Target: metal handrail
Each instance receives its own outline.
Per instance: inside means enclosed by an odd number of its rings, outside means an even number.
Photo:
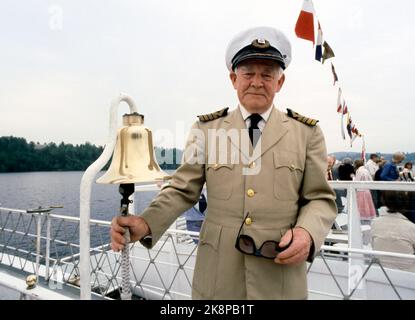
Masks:
[[[334,251],[346,253],[356,253],[360,254],[371,255],[381,257],[393,257],[406,259],[413,260],[415,261],[415,255],[399,253],[383,251],[374,250],[362,249],[349,248],[333,246],[323,245],[320,250]]]
[[[409,182],[399,181],[395,182],[383,181],[338,181],[332,180],[334,181],[328,181],[330,186],[334,189],[347,189],[352,186],[354,189],[365,190],[381,190],[402,191],[415,191],[415,182]]]

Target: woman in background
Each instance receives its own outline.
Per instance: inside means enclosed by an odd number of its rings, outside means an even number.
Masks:
[[[414,193],[401,191],[387,191],[383,192],[383,202],[387,208],[387,214],[373,220],[371,229],[372,239],[372,246],[374,250],[383,251],[388,251],[415,255],[415,224],[410,221],[410,211],[414,198]],[[395,268],[407,271],[415,272],[415,264],[413,260],[391,257],[381,257],[380,261],[384,267]]]
[[[370,191],[371,190],[357,190],[357,204],[361,219],[362,223],[369,224],[372,219],[376,216],[376,211]],[[369,172],[364,166],[363,160],[359,159],[354,162],[355,174],[354,181],[372,181],[372,178]]]
[[[401,174],[401,180],[409,182],[414,182],[414,177],[412,169],[413,165],[412,162],[406,162],[404,166],[404,168]]]

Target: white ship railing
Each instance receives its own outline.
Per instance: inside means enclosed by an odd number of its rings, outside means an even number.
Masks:
[[[79,289],[81,269],[79,261],[81,255],[79,241],[80,218],[47,212],[27,212],[23,210],[0,208],[0,270],[2,265],[20,271],[24,274],[35,273],[52,290],[63,289],[62,285],[67,285]],[[365,288],[368,284],[373,270],[377,270],[376,277],[383,274],[396,299],[415,298],[415,274],[383,267],[379,257],[392,257],[415,261],[415,255],[376,251],[364,247],[359,215],[356,204],[356,190],[396,190],[415,191],[415,184],[399,182],[394,183],[384,182],[330,182],[334,189],[347,189],[348,226],[345,245],[323,245],[320,256],[308,267],[309,278],[313,275],[329,277],[335,285],[332,291],[327,291],[311,286],[309,292],[320,296],[344,299],[366,299]],[[131,245],[131,285],[135,295],[145,299],[190,299],[195,256],[197,247],[191,238],[198,238],[198,233],[176,229],[179,225],[184,229],[183,218],[180,218],[151,251],[136,243]],[[121,281],[120,274],[120,254],[112,251],[109,245],[109,235],[110,221],[95,220],[91,219],[89,232],[95,244],[88,252],[91,294],[105,298],[116,298]],[[157,186],[136,187],[136,192],[154,191],[159,190]],[[339,263],[347,267],[341,272],[334,267]],[[399,279],[406,276],[407,286]],[[412,295],[408,295],[408,289]]]
[[[415,262],[415,255],[404,254],[389,252],[377,251],[370,249],[364,249],[361,221],[359,211],[357,205],[357,192],[361,190],[376,190],[383,191],[387,190],[402,191],[415,191],[415,183],[409,182],[389,182],[379,181],[373,182],[363,181],[329,181],[331,187],[336,190],[347,190],[346,208],[347,216],[347,246],[336,246],[322,245],[320,256],[336,285],[339,293],[333,297],[344,299],[360,298],[364,299],[368,298],[365,289],[365,281],[369,271],[378,265],[382,274],[383,274],[394,292],[396,298],[400,299],[404,298],[399,293],[396,287],[388,275],[391,271],[386,272],[380,261],[380,257],[393,257],[401,259],[407,259]],[[327,261],[326,257],[333,256],[332,252],[343,253],[347,255],[347,269],[346,274],[342,276],[347,279],[347,284],[342,288],[338,279],[331,269]],[[315,290],[308,291],[314,293],[324,296],[328,293]],[[409,273],[409,276],[415,279],[415,273]],[[309,266],[308,270],[309,274],[312,267],[314,263]],[[413,284],[412,291],[415,287],[415,281],[413,280]],[[401,277],[405,277],[404,273]],[[412,298],[414,300],[415,294]],[[394,272],[399,273],[400,271]]]

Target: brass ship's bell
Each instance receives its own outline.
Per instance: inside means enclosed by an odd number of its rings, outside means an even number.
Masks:
[[[97,180],[97,183],[106,184],[120,184],[139,183],[143,184],[156,182],[166,180],[170,178],[165,172],[161,170],[156,160],[153,145],[151,130],[143,126],[144,120],[144,116],[137,113],[123,115],[123,126],[118,131],[116,145],[114,150],[111,164],[107,172]]]

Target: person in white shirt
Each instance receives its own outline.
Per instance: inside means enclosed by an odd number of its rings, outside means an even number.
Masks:
[[[355,171],[355,175],[354,180],[357,181],[373,181],[372,175],[370,173],[368,169],[364,166],[363,165],[363,160],[359,159],[357,161],[356,159],[354,163]]]
[[[375,174],[379,167],[377,163],[379,160],[379,156],[376,154],[371,154],[369,159],[366,164],[365,167],[369,172],[371,176],[372,180],[374,180]]]
[[[410,221],[410,217],[411,193],[402,191],[385,191],[383,194],[384,205],[389,209],[387,214],[373,220],[371,229],[372,243],[373,250],[384,251],[388,251],[415,255],[415,223]],[[394,268],[407,271],[415,272],[415,265],[413,260],[391,257],[380,257],[380,261],[383,267]]]

